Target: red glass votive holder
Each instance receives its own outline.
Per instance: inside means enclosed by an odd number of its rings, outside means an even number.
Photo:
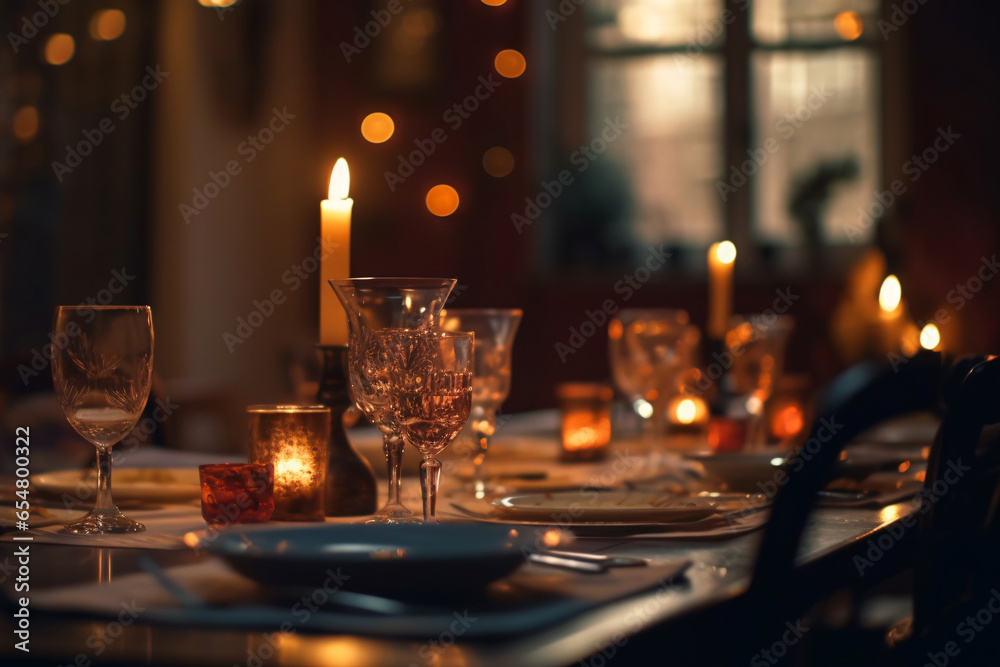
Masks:
[[[224,463],[199,466],[202,514],[209,526],[222,526],[234,523],[257,523],[269,521],[274,510],[274,469],[271,463]]]
[[[714,416],[709,420],[708,435],[709,444],[715,452],[730,452],[743,450],[747,439],[747,421],[733,418]]]

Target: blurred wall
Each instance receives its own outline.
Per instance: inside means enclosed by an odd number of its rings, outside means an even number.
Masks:
[[[237,411],[247,404],[288,400],[293,390],[285,367],[292,357],[309,357],[317,337],[317,285],[282,282],[283,274],[313,253],[319,228],[319,203],[312,175],[331,169],[333,158],[322,164],[314,149],[311,110],[304,81],[309,3],[269,3],[222,14],[192,2],[165,2],[160,23],[161,64],[171,77],[158,101],[154,156],[155,208],[151,248],[158,373],[191,401],[214,401],[227,391]],[[280,290],[285,302],[269,305],[274,290]],[[267,27],[267,38],[259,39],[260,23]],[[254,7],[268,14],[249,16]],[[263,50],[253,57],[246,57],[250,50]],[[239,326],[240,320],[260,326]]]

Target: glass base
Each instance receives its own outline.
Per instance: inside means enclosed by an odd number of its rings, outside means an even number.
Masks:
[[[367,524],[392,524],[423,523],[420,519],[413,514],[413,512],[401,504],[387,504],[369,519],[363,522]]]
[[[125,516],[118,508],[114,507],[110,509],[98,510],[93,510],[82,518],[64,526],[59,532],[66,534],[90,535],[95,534],[118,534],[142,532],[146,530],[144,525]]]

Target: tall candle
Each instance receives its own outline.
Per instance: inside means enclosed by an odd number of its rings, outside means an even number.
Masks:
[[[327,199],[321,202],[321,240],[325,255],[321,262],[320,277],[320,343],[324,345],[348,345],[348,331],[347,318],[344,309],[327,281],[333,279],[346,279],[350,277],[350,237],[353,200],[348,197],[350,181],[348,166],[344,158],[339,158],[332,171]]]
[[[729,241],[711,244],[708,253],[709,283],[709,313],[707,330],[709,338],[721,341],[725,336],[732,313],[733,289],[733,268],[736,255],[736,247]]]

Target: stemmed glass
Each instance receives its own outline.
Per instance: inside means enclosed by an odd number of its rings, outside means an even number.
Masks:
[[[616,386],[631,399],[633,407],[644,421],[646,439],[654,446],[662,439],[666,427],[667,409],[670,400],[680,389],[680,379],[682,372],[695,366],[700,333],[690,324],[687,312],[682,309],[624,309],[609,323],[609,349],[612,373]]]
[[[428,278],[354,278],[328,281],[347,311],[349,327],[348,368],[350,394],[356,405],[383,434],[384,448],[388,468],[389,484],[387,503],[371,518],[370,523],[404,523],[413,521],[413,513],[400,502],[400,469],[404,443],[401,431],[390,404],[389,370],[384,340],[375,334],[386,329],[428,329],[437,325],[440,314],[456,279]]]
[[[95,446],[97,451],[97,496],[94,508],[84,517],[65,526],[61,532],[76,534],[128,533],[144,531],[146,526],[127,517],[113,504],[111,491],[112,447],[135,426],[147,401],[151,385],[153,356],[153,332],[151,311],[148,306],[61,306],[56,309],[54,336],[56,353],[53,359],[52,369],[55,391],[69,423],[81,436]]]
[[[469,331],[475,333],[474,370],[471,419],[472,430],[480,449],[474,460],[474,492],[477,498],[484,498],[487,491],[483,465],[491,437],[495,432],[497,424],[496,413],[509,394],[511,379],[511,353],[514,339],[524,311],[517,309],[456,309],[448,308],[441,314],[441,328],[451,331]]]
[[[790,316],[775,316],[767,321],[764,315],[750,317],[738,315],[731,317],[725,339],[726,346],[733,360],[726,379],[730,391],[743,402],[743,406],[750,417],[748,425],[747,444],[751,447],[763,445],[766,438],[763,415],[765,406],[783,372],[784,357],[787,340],[794,327],[794,318]]]
[[[383,348],[387,351],[391,404],[405,440],[418,449],[424,457],[420,465],[424,523],[435,523],[436,501],[439,486],[441,465],[436,456],[453,441],[469,419],[473,389],[473,362],[474,334],[469,332],[423,331],[388,329],[380,332]]]

